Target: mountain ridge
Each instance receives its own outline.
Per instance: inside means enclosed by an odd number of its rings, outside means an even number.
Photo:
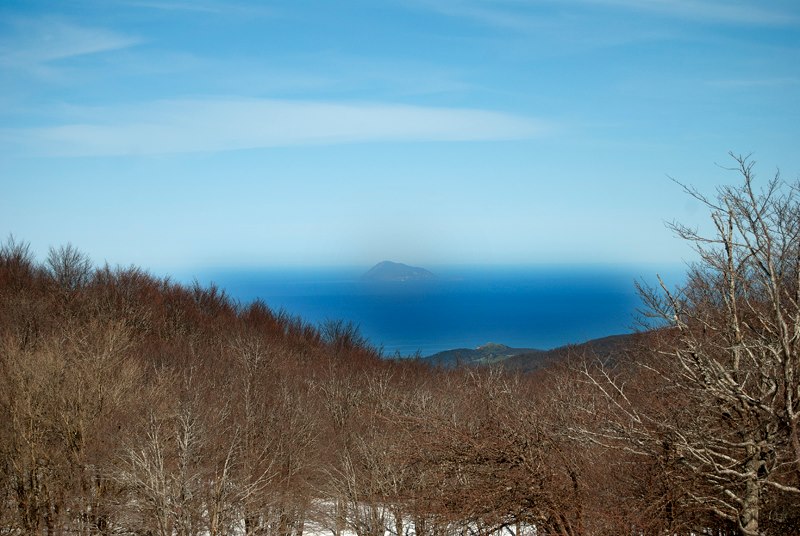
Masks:
[[[568,353],[583,352],[590,352],[598,358],[604,360],[611,358],[616,352],[635,343],[638,333],[610,335],[574,344],[569,344],[547,350],[528,348],[513,348],[502,344],[490,342],[473,349],[467,348],[459,348],[435,353],[421,358],[422,362],[435,366],[447,368],[452,368],[460,366],[476,366],[499,365],[506,369],[527,372],[538,370],[565,357]]]

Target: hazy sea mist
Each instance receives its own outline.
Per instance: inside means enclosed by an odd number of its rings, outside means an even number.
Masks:
[[[214,282],[235,299],[245,302],[260,298],[275,310],[284,310],[314,324],[338,318],[353,322],[374,345],[382,347],[388,356],[395,353],[428,355],[446,349],[478,346],[491,341],[511,346],[546,349],[599,337],[632,331],[640,302],[633,283],[638,279],[653,281],[657,271],[674,283],[681,270],[675,267],[603,267],[550,266],[529,268],[432,267],[438,280],[378,283],[359,280],[366,268],[296,269],[240,269],[210,270],[195,276],[202,284]]]

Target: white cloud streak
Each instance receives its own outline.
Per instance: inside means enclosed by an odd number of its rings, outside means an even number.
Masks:
[[[796,13],[790,13],[784,10],[766,8],[754,3],[749,2],[701,0],[578,0],[587,3],[640,11],[647,11],[673,17],[709,22],[742,24],[749,25],[778,25],[795,24],[799,22]]]
[[[277,11],[271,7],[264,6],[257,3],[252,5],[226,0],[222,1],[214,0],[173,1],[168,0],[128,0],[120,2],[123,5],[138,8],[162,11],[181,12],[190,12],[218,16],[227,16],[270,17],[275,15]],[[102,0],[106,3],[110,0]]]
[[[181,2],[159,1],[149,1],[143,0],[141,1],[133,1],[123,2],[124,5],[135,7],[152,9],[166,11],[185,11],[216,14],[223,12],[223,8],[216,5],[199,2]]]
[[[771,88],[793,86],[800,85],[800,78],[792,77],[775,77],[773,78],[734,79],[720,79],[707,81],[705,85],[724,88],[738,89],[761,88]]]
[[[564,13],[571,6],[593,6],[644,13],[650,13],[658,16],[709,23],[729,23],[747,25],[797,25],[800,20],[796,9],[767,8],[751,2],[706,0],[541,0],[537,2],[527,2],[518,0],[407,0],[410,4],[432,10],[448,16],[457,16],[478,21],[486,25],[521,30],[534,30],[548,19],[547,6],[555,8]]]
[[[99,28],[90,28],[58,20],[44,19],[42,20],[17,20],[13,25],[15,31],[0,41],[0,65],[10,67],[34,68],[39,65],[53,61],[126,48],[138,44],[140,39]]]
[[[441,108],[391,104],[316,102],[258,99],[173,100],[115,110],[86,110],[79,120],[61,125],[35,128],[0,129],[0,145],[5,153],[51,156],[89,156],[144,155],[199,152],[210,152],[297,145],[322,145],[373,142],[487,141],[530,138],[543,135],[554,129],[545,122],[498,112],[476,109]]]

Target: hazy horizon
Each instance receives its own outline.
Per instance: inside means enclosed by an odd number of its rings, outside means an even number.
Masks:
[[[637,309],[642,305],[633,282],[642,281],[657,285],[656,272],[672,287],[683,279],[683,271],[677,267],[629,266],[541,265],[533,266],[440,266],[432,270],[437,278],[405,281],[363,281],[360,276],[366,271],[363,267],[349,267],[289,269],[214,269],[176,278],[185,284],[196,281],[205,286],[213,283],[235,301],[246,304],[256,299],[263,300],[273,311],[282,311],[313,325],[322,325],[329,321],[351,322],[374,345],[383,349],[385,354],[411,355],[418,351],[423,355],[456,348],[473,348],[491,342],[522,348],[548,349],[598,338],[631,332],[636,323]]]

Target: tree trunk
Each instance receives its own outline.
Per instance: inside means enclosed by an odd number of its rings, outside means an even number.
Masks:
[[[758,472],[761,461],[760,457],[757,452],[753,452],[746,466],[748,475],[740,516],[740,528],[745,536],[759,536],[759,521],[760,499],[761,484],[758,478]]]
[[[404,525],[402,515],[399,509],[392,512],[394,518],[394,522],[396,534],[398,536],[404,536]]]

